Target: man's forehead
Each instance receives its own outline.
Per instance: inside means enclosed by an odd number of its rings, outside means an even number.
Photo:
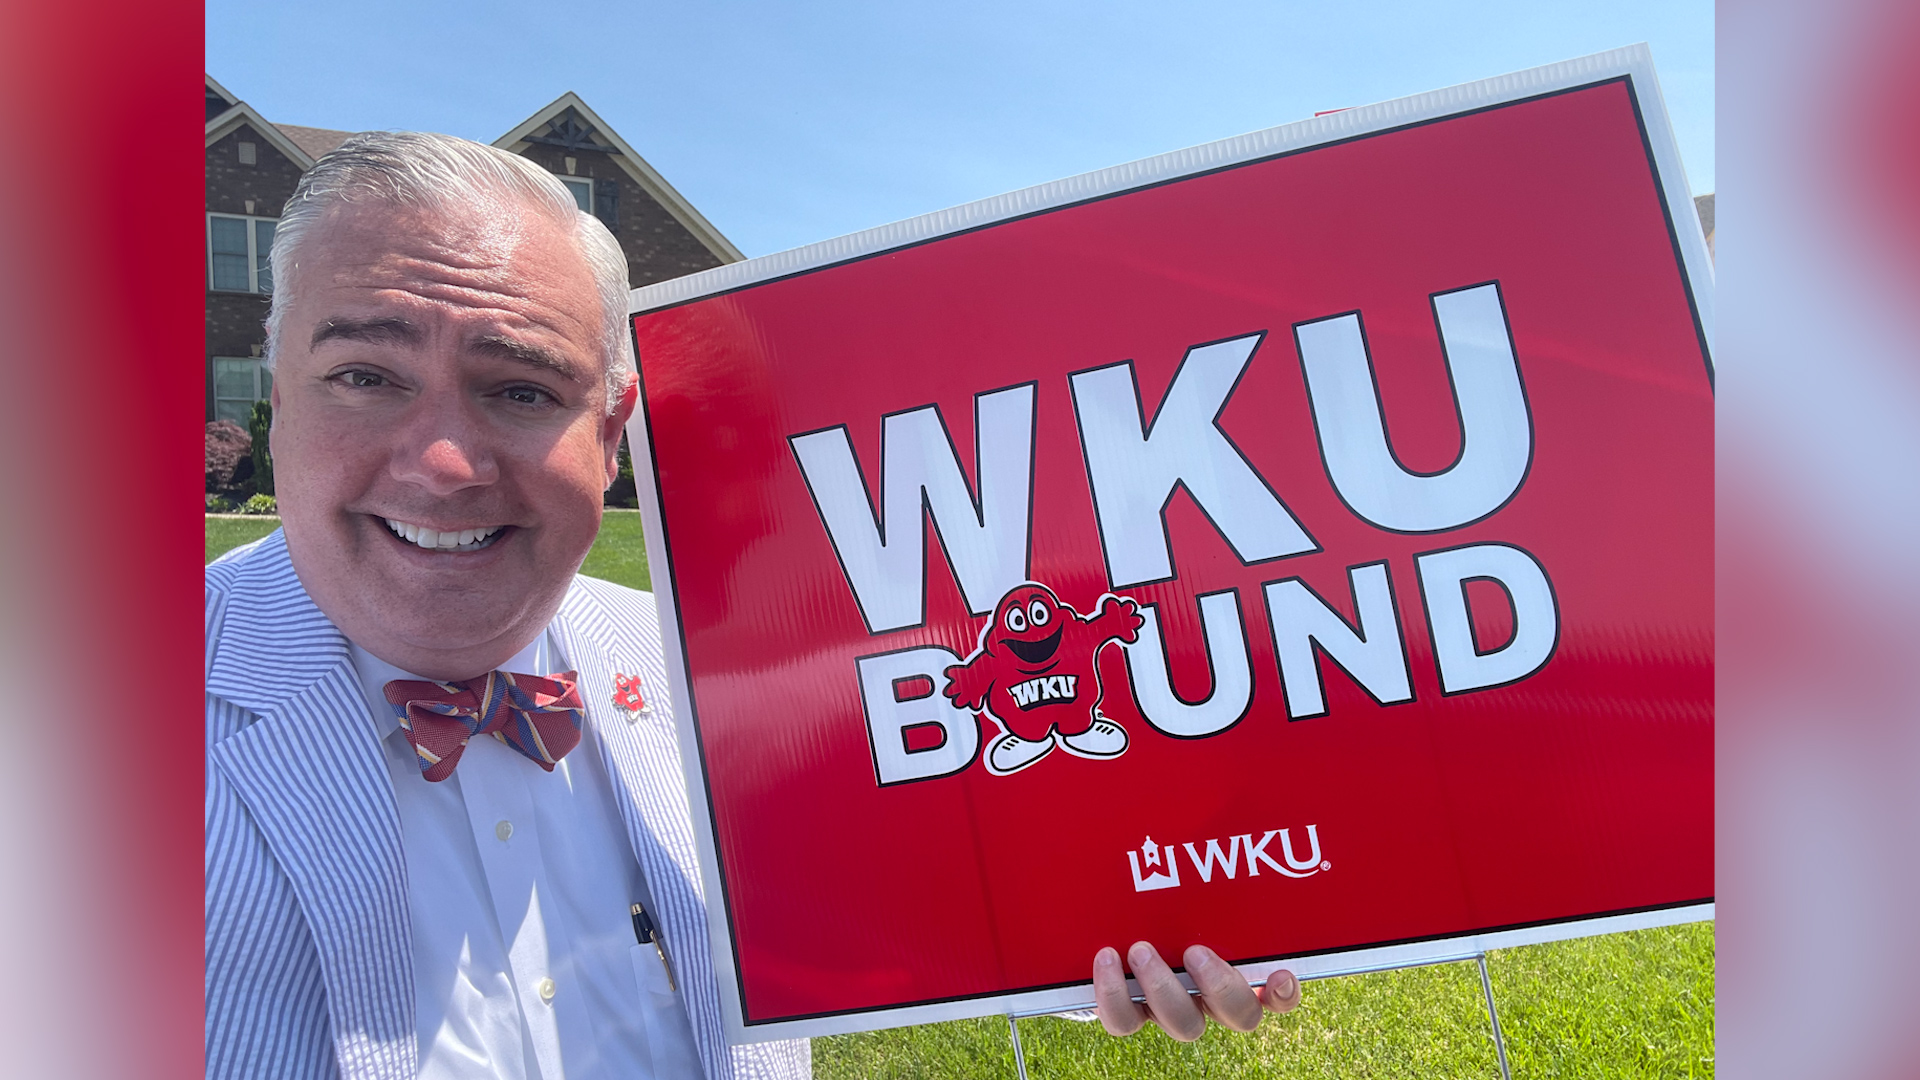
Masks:
[[[592,285],[592,273],[572,222],[559,220],[551,209],[508,194],[486,194],[471,200],[425,206],[377,197],[341,201],[328,208],[299,242],[296,281],[306,271],[319,270],[322,279],[350,285],[357,277],[439,271],[481,275],[523,273],[560,286]]]
[[[301,242],[289,300],[304,313],[311,330],[296,330],[311,346],[350,341],[402,346],[422,343],[449,316],[472,323],[461,330],[469,348],[574,373],[579,365],[567,363],[535,339],[554,333],[595,354],[602,314],[592,272],[572,235],[541,208],[521,201],[494,199],[468,205],[427,208],[376,199],[335,205]]]

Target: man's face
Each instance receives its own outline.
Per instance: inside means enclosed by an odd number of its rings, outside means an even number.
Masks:
[[[591,273],[567,225],[512,201],[428,211],[370,202],[337,206],[306,236],[285,303],[273,391],[272,449],[279,507],[294,567],[319,608],[353,641],[390,663],[432,679],[468,678],[500,665],[537,636],[551,618],[598,531],[603,490],[615,475],[618,434],[634,403],[630,390],[609,417],[601,346],[603,313]]]

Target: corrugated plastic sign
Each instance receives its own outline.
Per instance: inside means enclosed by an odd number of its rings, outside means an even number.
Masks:
[[[1147,938],[1169,957],[1204,942],[1257,977],[1282,963],[1307,975],[1705,915],[1712,895],[1712,275],[1645,49],[1632,49],[1279,128],[635,291],[642,403],[632,427],[731,1038],[751,1040],[1085,1003],[1095,950]]]

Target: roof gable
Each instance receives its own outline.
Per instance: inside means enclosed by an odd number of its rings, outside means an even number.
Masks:
[[[209,75],[205,77],[206,87],[206,119],[210,120],[222,114],[228,109],[240,102],[215,80]]]
[[[216,100],[223,102],[226,108],[240,103],[240,99],[228,91],[209,74],[205,78],[207,96],[210,102]]]
[[[498,139],[492,145],[518,154],[533,143],[571,148],[590,148],[609,155],[635,182],[723,263],[742,261],[745,256],[606,123],[571,90]]]
[[[313,166],[314,158],[293,141],[275,125],[261,117],[250,105],[240,101],[207,121],[205,143],[209,147],[244,124],[250,126],[265,140],[304,172]],[[210,75],[207,81],[212,84]]]

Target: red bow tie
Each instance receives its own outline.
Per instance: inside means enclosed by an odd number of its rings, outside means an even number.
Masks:
[[[474,679],[452,682],[396,680],[385,683],[384,692],[414,750],[424,779],[435,783],[451,775],[472,736],[490,734],[548,771],[580,741],[584,710],[576,684],[577,671],[544,677],[495,671]]]

